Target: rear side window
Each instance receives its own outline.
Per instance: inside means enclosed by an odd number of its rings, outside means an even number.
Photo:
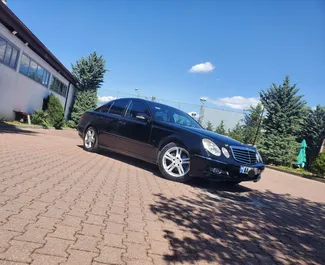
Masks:
[[[106,113],[108,113],[112,104],[112,102],[110,102],[102,106],[97,109],[96,110],[96,111]]]
[[[122,99],[114,101],[110,109],[109,113],[117,115],[123,115],[124,112],[129,102],[129,100],[125,99]]]
[[[136,101],[132,101],[127,111],[126,116],[126,117],[130,118],[134,118],[135,119],[138,114],[147,114],[149,116],[150,114],[146,105],[142,102]]]

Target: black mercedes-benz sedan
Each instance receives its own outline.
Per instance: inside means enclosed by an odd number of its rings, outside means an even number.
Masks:
[[[84,148],[88,151],[95,151],[99,148],[104,148],[152,163],[157,164],[163,176],[173,181],[185,182],[192,177],[203,177],[218,181],[226,181],[232,183],[238,183],[242,181],[258,181],[264,168],[263,162],[259,153],[254,147],[243,144],[230,138],[204,129],[199,123],[186,113],[178,109],[158,103],[136,98],[123,98],[111,101],[96,109],[85,113],[80,119],[78,126],[78,132],[83,141]]]

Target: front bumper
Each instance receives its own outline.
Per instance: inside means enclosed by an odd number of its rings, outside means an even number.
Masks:
[[[190,175],[194,177],[201,177],[216,181],[231,181],[235,182],[248,181],[257,181],[261,178],[261,174],[265,167],[263,163],[259,163],[254,165],[242,165],[234,161],[229,161],[228,163],[223,161],[217,160],[199,155],[193,155],[191,158],[191,166]],[[253,171],[248,173],[249,174],[244,174],[240,173],[240,166],[246,166],[254,169]]]

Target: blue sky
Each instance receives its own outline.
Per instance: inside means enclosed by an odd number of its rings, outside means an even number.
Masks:
[[[221,1],[205,0],[176,0],[172,1],[150,0],[68,0],[8,0],[8,5],[16,14],[53,53],[71,70],[71,63],[94,51],[103,55],[106,60],[109,71],[105,76],[105,83],[99,91],[99,96],[116,96],[116,91],[134,93],[134,88],[139,88],[140,95],[199,104],[200,97],[208,97],[210,105],[239,109],[250,103],[255,103],[259,90],[268,88],[272,82],[281,83],[285,75],[289,74],[293,83],[297,83],[310,106],[320,104],[325,105],[325,2],[321,0],[266,0],[262,1],[238,0]],[[189,71],[196,64],[204,64],[193,68],[197,72]]]

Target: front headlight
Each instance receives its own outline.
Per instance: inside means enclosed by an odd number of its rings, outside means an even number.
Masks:
[[[219,147],[214,143],[211,140],[207,139],[203,139],[202,142],[203,146],[207,151],[216,156],[220,156],[221,155],[221,151]]]
[[[262,163],[263,163],[263,160],[259,152],[256,150],[256,156],[257,162]]]

